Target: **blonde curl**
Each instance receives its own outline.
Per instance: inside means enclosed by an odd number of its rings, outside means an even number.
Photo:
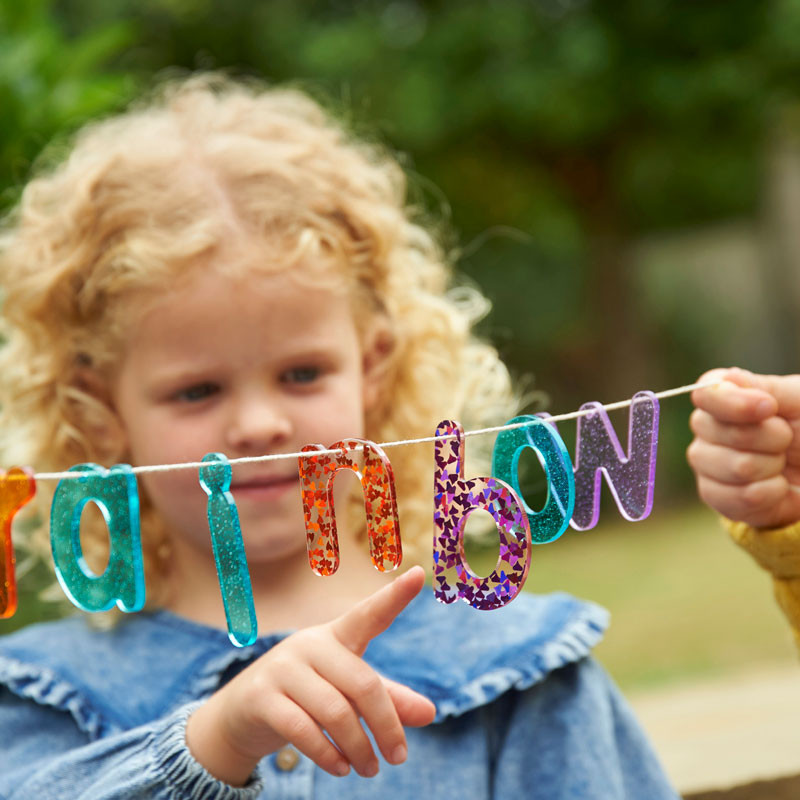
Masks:
[[[264,262],[287,268],[305,259],[339,263],[353,295],[363,336],[377,318],[391,331],[383,400],[367,420],[367,436],[376,442],[431,435],[439,420],[455,417],[469,427],[500,423],[516,410],[508,373],[494,349],[473,336],[473,325],[489,306],[475,288],[454,287],[451,266],[429,220],[408,202],[406,175],[385,147],[356,138],[318,103],[296,89],[267,87],[212,74],[171,81],[123,114],[84,127],[64,157],[40,167],[0,230],[0,275],[6,343],[0,352],[0,446],[6,464],[31,464],[39,471],[63,470],[78,462],[115,463],[126,456],[101,389],[123,350],[130,297],[167,285],[234,241],[236,232],[259,237],[270,255]],[[406,564],[429,560],[432,534],[432,446],[416,445],[389,451],[396,479]],[[142,488],[142,531],[150,605],[160,603],[169,543]],[[42,483],[36,496],[41,519],[46,519],[53,488]],[[107,536],[103,529],[83,535],[84,547],[104,548]],[[32,549],[48,550],[45,525],[27,542]]]

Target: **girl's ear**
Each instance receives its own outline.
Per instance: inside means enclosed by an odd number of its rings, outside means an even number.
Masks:
[[[121,461],[127,449],[127,437],[124,427],[115,410],[108,381],[90,366],[80,365],[75,370],[71,384],[76,393],[75,411],[78,417],[79,428],[84,431],[96,452],[95,458],[104,461]]]
[[[366,335],[362,358],[364,405],[365,412],[370,413],[378,407],[385,394],[385,389],[391,366],[396,345],[396,340],[385,318],[378,317]]]

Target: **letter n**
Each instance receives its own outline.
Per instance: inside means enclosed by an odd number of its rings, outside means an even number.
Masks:
[[[302,451],[312,453],[316,450],[340,450],[341,453],[304,456],[298,459],[309,563],[313,571],[320,575],[332,575],[338,568],[340,559],[334,506],[333,481],[336,473],[343,469],[353,470],[359,478],[363,489],[370,553],[373,564],[380,571],[393,571],[402,561],[402,551],[393,472],[388,458],[379,446],[369,441],[354,438],[344,440],[325,448],[321,445],[307,445]],[[364,459],[363,473],[352,454],[362,451]]]

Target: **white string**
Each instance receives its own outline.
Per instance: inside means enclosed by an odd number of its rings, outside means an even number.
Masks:
[[[235,458],[228,461],[231,466],[242,464],[259,463],[324,455],[341,454],[340,449],[320,449],[310,451]],[[197,461],[172,464],[138,466],[131,469],[134,474],[154,473],[206,467],[216,462],[208,461]],[[706,388],[719,385],[721,381],[695,383],[655,393],[658,399],[687,394],[699,388]],[[376,443],[381,449],[440,441],[455,438],[453,434],[438,437],[434,436],[380,443]],[[43,472],[34,474],[35,480],[60,480],[87,477],[95,473],[73,471]],[[473,430],[465,432],[463,436],[474,436],[521,428],[534,424],[531,421]],[[556,422],[569,420],[595,413],[597,406],[591,408],[547,417],[547,422]],[[602,405],[606,411],[628,408],[632,403],[633,399]]]

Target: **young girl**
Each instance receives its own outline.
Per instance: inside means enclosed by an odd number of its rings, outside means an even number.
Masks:
[[[154,102],[82,130],[68,155],[29,183],[1,241],[7,341],[3,356],[4,461],[54,471],[84,462],[154,464],[195,461],[211,451],[235,457],[298,452],[306,444],[360,437],[378,442],[430,434],[448,416],[469,427],[513,413],[507,374],[494,351],[471,336],[470,326],[483,302],[476,293],[448,293],[449,273],[432,235],[412,218],[401,169],[382,149],[354,141],[311,100],[297,92],[242,85],[212,75],[170,85]],[[100,628],[80,617],[29,628],[0,640],[0,796],[7,798],[198,798],[525,797],[652,800],[675,797],[625,703],[588,654],[606,624],[605,612],[567,596],[521,597],[499,611],[436,604],[418,566],[392,580],[371,567],[362,515],[338,513],[342,566],[332,577],[320,578],[308,566],[296,458],[234,467],[232,490],[240,517],[261,636],[253,646],[236,650],[228,640],[206,516],[206,497],[193,470],[142,474],[139,484],[149,609]],[[431,559],[433,449],[419,445],[392,449],[406,566]],[[85,514],[81,535],[85,557],[97,573],[104,568],[106,528]],[[37,498],[46,517],[52,487],[40,480]]]
[[[800,649],[800,375],[758,375],[738,368],[713,370],[702,376],[701,381],[720,381],[716,386],[695,391],[692,398],[697,408],[690,419],[695,438],[688,450],[688,460],[696,473],[699,496],[723,516],[723,521],[734,540],[754,557],[757,562],[772,574],[776,599],[790,622],[797,645]]]

